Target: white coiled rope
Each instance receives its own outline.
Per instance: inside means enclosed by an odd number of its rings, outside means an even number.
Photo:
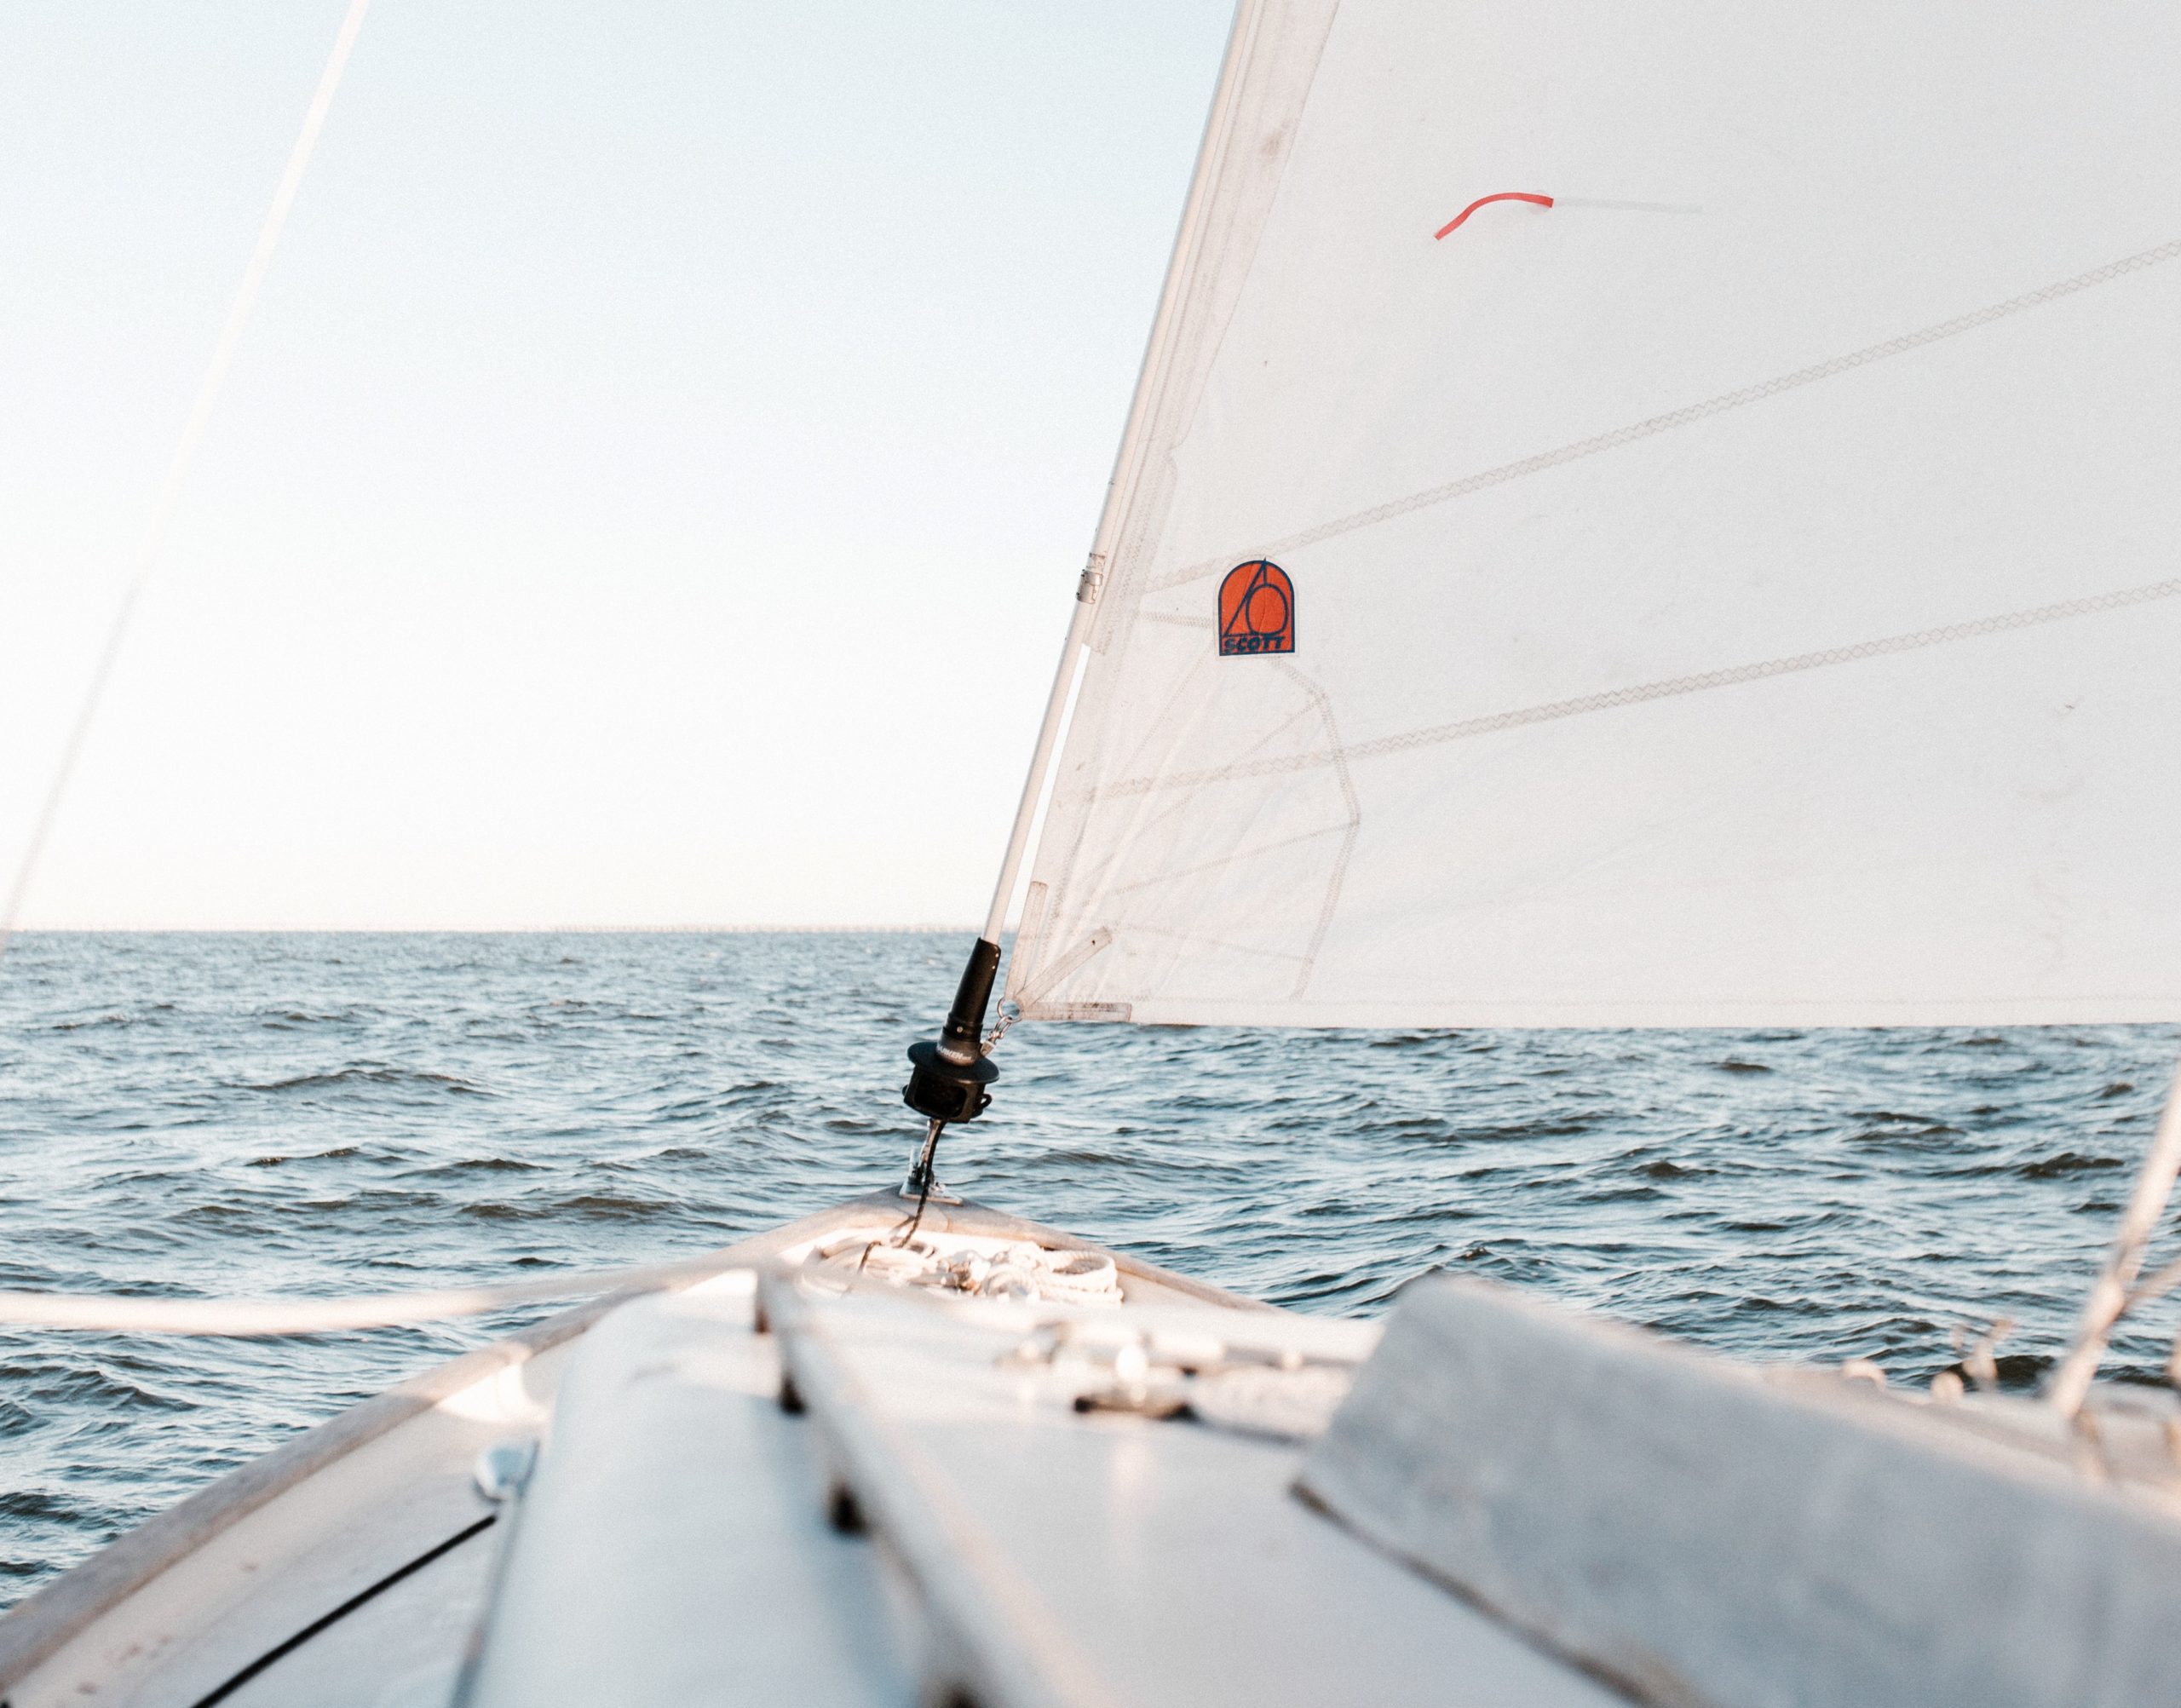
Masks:
[[[1026,1239],[936,1234],[873,1238],[864,1233],[838,1238],[816,1248],[809,1256],[819,1262],[889,1283],[987,1299],[1072,1305],[1119,1305],[1124,1297],[1115,1260],[1102,1253],[1044,1247]]]

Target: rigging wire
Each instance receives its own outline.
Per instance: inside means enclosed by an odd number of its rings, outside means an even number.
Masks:
[[[4,954],[16,930],[32,881],[135,613],[160,559],[186,482],[362,25],[371,0],[351,0],[202,379],[155,501],[127,584],[113,612],[55,769],[0,911],[0,956]]]
[[[2156,1297],[2171,1285],[2172,1263],[2138,1287],[2137,1280],[2150,1240],[2165,1214],[2181,1173],[2181,1070],[2178,1074],[2142,1163],[2129,1201],[2118,1224],[2103,1268],[2084,1304],[2075,1335],[2065,1355],[2048,1380],[2044,1396],[2063,1416],[2072,1418],[2080,1411],[2097,1375],[2112,1330],[2132,1307]]]

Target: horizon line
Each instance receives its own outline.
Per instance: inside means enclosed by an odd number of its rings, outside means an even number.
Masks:
[[[980,928],[975,923],[690,923],[654,924],[566,924],[365,925],[346,924],[207,925],[76,924],[19,927],[18,937],[73,935],[843,935],[847,934],[921,935],[975,934]]]

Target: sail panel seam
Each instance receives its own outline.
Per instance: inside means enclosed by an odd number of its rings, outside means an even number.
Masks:
[[[2179,239],[2027,293],[1802,369],[1344,516],[1264,544],[1206,558],[1147,584],[1144,596],[1183,586],[1223,571],[1246,556],[1279,557],[1339,536],[1702,421],[1965,333],[2181,256]]]
[[[1656,681],[1434,726],[1348,745],[1165,776],[1140,777],[1105,785],[1097,794],[1102,799],[1293,772],[1384,756],[1429,745],[1773,678],[1919,650],[2181,596],[2181,577],[2153,584],[1850,645]]]
[[[1329,836],[1349,834],[1353,823],[1345,820],[1242,849],[1150,877],[1104,886],[1099,892],[1101,900],[1109,903],[1116,898],[1148,889],[1194,877],[1225,871],[1249,860],[1282,852]]]

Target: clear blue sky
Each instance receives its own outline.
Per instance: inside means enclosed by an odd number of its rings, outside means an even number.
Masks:
[[[981,914],[1125,411],[1224,37],[1227,0],[797,0],[795,4],[376,0],[29,910],[31,925],[364,926],[970,922]],[[201,370],[338,25],[345,0],[18,0],[0,21],[0,855],[12,864]],[[935,745],[965,762],[942,784],[919,768]]]

